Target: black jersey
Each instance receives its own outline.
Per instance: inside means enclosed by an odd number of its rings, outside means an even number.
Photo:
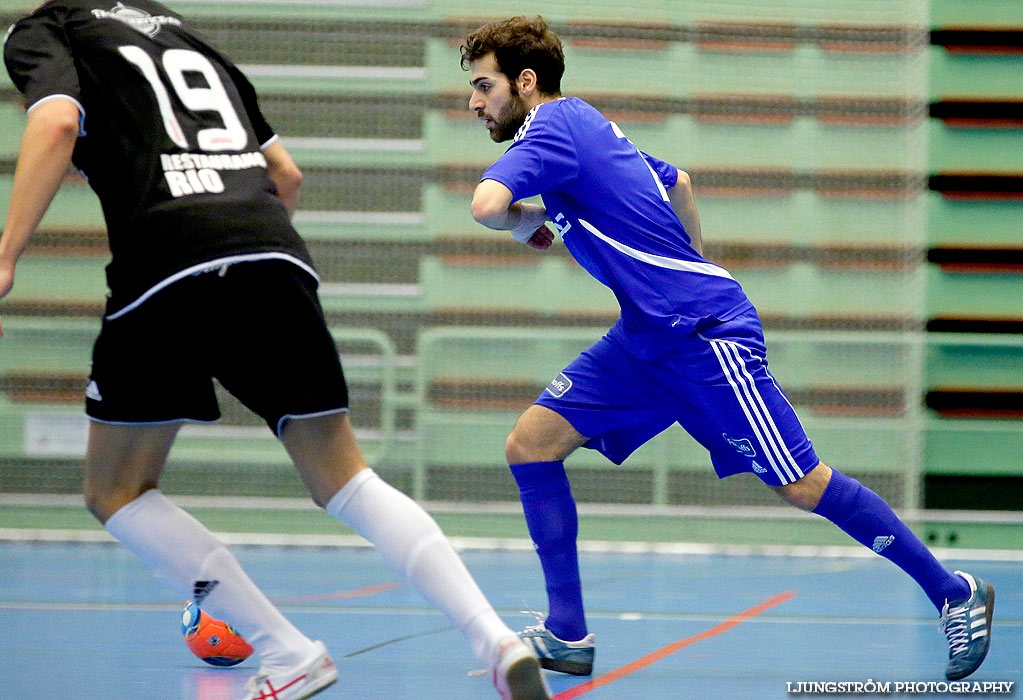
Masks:
[[[179,15],[152,0],[131,0],[131,6],[109,0],[51,0],[13,26],[6,38],[3,57],[14,83],[24,95],[29,111],[49,99],[69,98],[78,104],[82,116],[80,136],[72,159],[102,201],[113,260],[106,270],[113,310],[132,308],[163,286],[216,263],[272,257],[290,259],[314,274],[309,254],[276,194],[262,151],[277,139],[259,110],[254,89],[236,66],[203,38]]]

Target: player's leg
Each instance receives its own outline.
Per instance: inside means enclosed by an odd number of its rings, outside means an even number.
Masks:
[[[895,563],[918,583],[939,612],[947,601],[960,601],[970,597],[970,587],[966,580],[944,567],[933,555],[926,546],[901,520],[881,497],[855,479],[847,476],[822,462],[804,477],[792,483],[773,487],[774,491],[787,502],[801,509],[813,512],[829,520],[859,543]]]
[[[792,505],[825,517],[862,545],[894,562],[920,585],[939,612],[952,602],[952,617],[959,619],[968,600],[986,595],[990,587],[946,569],[876,493],[844,474],[820,462],[790,403],[767,369],[759,323],[751,317],[734,324],[719,326],[701,340],[707,343],[720,369],[720,380],[709,383],[704,393],[716,413],[715,424],[727,431],[718,450],[712,449],[716,467],[721,475],[752,470],[781,497]],[[975,629],[986,654],[987,628],[991,605],[981,605],[987,617],[977,621],[984,627]],[[966,650],[962,651],[978,665],[983,656],[978,650]],[[963,657],[954,662],[959,673]],[[958,646],[949,635],[950,646],[955,650]]]
[[[508,636],[508,629],[499,618],[433,519],[414,501],[382,480],[367,465],[357,445],[347,413],[342,412],[325,416],[288,419],[280,438],[316,502],[328,512],[367,539],[394,570],[405,578],[432,604],[447,614],[469,638],[477,655],[484,660],[501,637]]]
[[[268,666],[292,667],[313,651],[315,646],[280,614],[257,588],[218,539],[190,515],[176,506],[157,489],[158,480],[181,420],[212,421],[220,416],[207,364],[208,355],[217,351],[217,337],[209,331],[220,319],[207,314],[216,304],[215,273],[184,279],[157,294],[139,308],[115,320],[105,321],[95,345],[86,410],[92,420],[87,451],[85,487],[87,503],[109,532],[152,569],[175,592],[237,628]]]
[[[578,520],[576,505],[564,466],[564,460],[581,445],[598,450],[618,465],[636,448],[674,422],[673,413],[665,410],[655,384],[644,380],[644,366],[622,348],[605,337],[579,356],[551,383],[535,403],[520,417],[506,443],[506,457],[517,483],[529,532],[542,564],[548,596],[548,617],[520,633],[524,640],[532,644],[546,669],[581,675],[591,674],[595,652],[594,636],[587,632],[577,551]]]
[[[587,635],[577,550],[578,518],[576,505],[563,461],[576,449],[587,441],[564,417],[547,407],[534,404],[522,414],[506,441],[506,459],[518,486],[525,520],[544,573],[548,602],[548,613],[541,628],[534,631],[542,637],[547,630],[558,640],[569,641],[583,640]],[[547,665],[563,666],[559,670],[587,674],[592,670],[592,661],[586,658],[578,661],[551,659]]]
[[[328,512],[367,539],[390,566],[436,607],[446,614],[468,638],[477,657],[493,670],[495,684],[503,697],[525,700],[545,700],[549,696],[540,677],[535,659],[501,620],[433,518],[414,501],[382,480],[366,463],[359,449],[346,411],[305,418],[293,417],[284,424],[281,439],[316,502]]]
[[[181,424],[177,422],[135,426],[106,424],[91,422],[89,427],[86,458],[84,468],[84,495],[86,507],[104,525],[116,512],[148,491],[157,487],[167,457]]]
[[[263,418],[280,438],[317,504],[370,541],[385,560],[429,601],[448,615],[470,639],[474,652],[495,671],[494,681],[503,696],[517,700],[546,700],[548,696],[536,660],[497,615],[433,519],[418,504],[379,478],[367,465],[358,447],[347,412],[348,392],[335,343],[324,322],[313,280],[293,264],[260,262],[234,266],[222,278],[225,300],[231,300],[230,317],[219,329],[225,347],[234,349],[223,354],[214,372],[228,390]],[[274,332],[266,335],[264,317],[275,318]]]
[[[252,582],[219,540],[199,522],[171,502],[158,488],[158,480],[180,423],[152,425],[116,425],[93,422],[90,426],[85,467],[85,496],[87,507],[114,537],[147,565],[165,585],[185,599],[191,599],[216,617],[226,619],[243,634],[266,664],[292,666],[312,649],[312,643],[280,614]]]
[[[951,571],[939,562],[925,545],[905,524],[882,498],[856,480],[821,463],[801,480],[773,489],[785,500],[796,507],[813,512],[831,521],[855,540],[896,564],[919,584],[941,615],[942,627],[950,644],[950,657],[947,675],[949,679],[962,678],[975,670],[983,660],[989,646],[994,594],[991,585],[967,573]]]

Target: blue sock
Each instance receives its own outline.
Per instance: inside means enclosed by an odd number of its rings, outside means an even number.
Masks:
[[[576,506],[562,461],[517,464],[509,466],[517,483],[528,529],[540,559],[545,578],[549,602],[549,612],[545,624],[548,630],[558,638],[568,641],[581,640],[587,633],[583,607],[576,541],[578,533],[578,520]]]
[[[818,505],[813,512],[828,519],[858,542],[890,560],[912,577],[923,589],[936,608],[940,611],[946,600],[954,602],[967,599],[970,594],[969,584],[963,578],[947,570],[931,553],[920,539],[897,517],[888,504],[875,493],[852,478],[832,469],[831,479]]]

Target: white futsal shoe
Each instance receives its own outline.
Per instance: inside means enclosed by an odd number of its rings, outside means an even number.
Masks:
[[[517,636],[510,636],[500,641],[496,647],[492,669],[492,680],[501,700],[551,700],[551,693],[542,675],[539,660]]]
[[[261,669],[248,680],[245,689],[247,693],[243,700],[303,700],[312,696],[336,682],[338,678],[337,670],[323,643],[317,640],[304,661],[292,668],[279,671]]]

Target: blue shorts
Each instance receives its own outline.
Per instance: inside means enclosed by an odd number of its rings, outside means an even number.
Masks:
[[[598,451],[619,465],[637,448],[676,422],[709,451],[719,478],[742,472],[753,472],[770,487],[793,483],[820,463],[788,399],[767,369],[766,352],[760,320],[753,310],[684,338],[669,352],[643,362],[606,336],[575,359],[544,391],[535,402],[560,414],[581,434],[589,439],[585,446]]]

